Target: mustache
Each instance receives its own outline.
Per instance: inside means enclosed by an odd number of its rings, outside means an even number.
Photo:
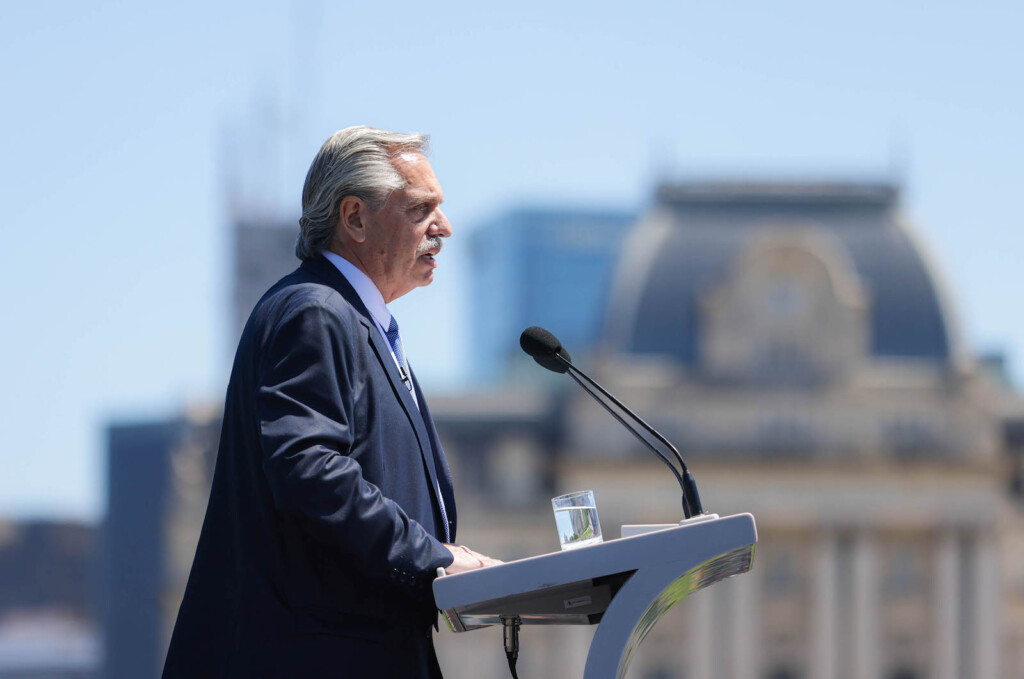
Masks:
[[[425,237],[417,247],[417,254],[422,254],[432,250],[440,252],[444,245],[443,240],[440,236],[436,236],[432,237]]]

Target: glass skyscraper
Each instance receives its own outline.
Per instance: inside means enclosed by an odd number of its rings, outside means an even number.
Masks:
[[[582,358],[593,349],[599,337],[612,276],[624,238],[636,220],[633,212],[604,210],[542,209],[514,209],[482,225],[471,234],[470,295],[474,382],[491,382],[514,376],[516,366],[527,359],[518,347],[518,338],[523,329],[532,325],[545,327],[556,335],[575,358]]]

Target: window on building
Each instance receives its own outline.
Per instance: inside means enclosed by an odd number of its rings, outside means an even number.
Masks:
[[[540,454],[536,443],[529,438],[521,436],[509,436],[500,441],[491,452],[492,473],[497,491],[498,499],[507,506],[524,506],[533,501],[540,490],[540,481],[543,477]]]
[[[898,668],[888,675],[889,679],[917,679],[920,675],[915,671],[908,668]]]
[[[931,418],[921,415],[901,414],[893,417],[882,424],[882,432],[885,444],[895,457],[903,459],[917,459],[923,457],[931,456],[943,451],[946,447],[940,425]]]
[[[657,666],[647,670],[643,675],[643,679],[684,679],[684,676],[680,670],[673,670],[665,666]]]
[[[785,596],[791,594],[799,588],[799,574],[796,557],[793,548],[781,547],[773,550],[768,554],[764,568],[766,587],[770,596]]]
[[[897,596],[909,596],[919,592],[923,584],[923,566],[921,556],[913,546],[902,546],[895,549],[888,558],[885,571],[884,590],[888,595]]]
[[[765,675],[766,679],[799,679],[800,677],[799,673],[794,669],[787,667],[778,667],[771,670]]]
[[[757,447],[761,451],[778,455],[791,455],[804,457],[820,448],[820,443],[810,420],[802,417],[788,416],[772,416],[762,419],[757,426]]]

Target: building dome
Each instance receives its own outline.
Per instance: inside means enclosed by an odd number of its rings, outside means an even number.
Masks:
[[[798,355],[802,347],[840,347],[818,361],[830,365],[859,352],[862,358],[903,359],[950,365],[959,353],[959,338],[936,271],[898,212],[898,187],[886,184],[768,183],[701,183],[662,186],[655,206],[635,230],[623,253],[610,304],[605,336],[606,347],[615,354],[668,357],[687,368],[707,368],[708,361],[741,361],[745,343],[760,341],[781,357],[790,343]],[[801,346],[800,332],[808,336]],[[802,317],[807,331],[800,331]]]

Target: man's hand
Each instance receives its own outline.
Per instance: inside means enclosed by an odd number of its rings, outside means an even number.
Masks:
[[[477,569],[501,564],[503,562],[480,554],[462,545],[447,544],[443,545],[452,553],[454,560],[452,564],[445,568],[445,572],[450,575]]]

